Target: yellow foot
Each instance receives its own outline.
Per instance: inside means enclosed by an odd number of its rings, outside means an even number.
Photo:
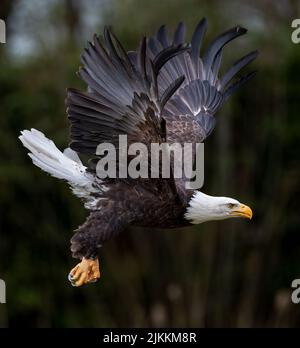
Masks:
[[[81,262],[74,267],[70,272],[68,278],[72,285],[78,287],[83,285],[84,284],[96,282],[100,277],[99,262],[97,258],[95,260],[91,259],[87,259],[83,258]]]

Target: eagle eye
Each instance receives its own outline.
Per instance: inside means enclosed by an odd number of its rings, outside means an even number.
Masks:
[[[229,209],[234,209],[232,208],[236,207],[237,204],[232,203],[228,203],[227,206]]]

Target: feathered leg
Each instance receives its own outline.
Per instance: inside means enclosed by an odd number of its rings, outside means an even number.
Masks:
[[[98,210],[92,211],[84,224],[80,226],[74,235],[71,240],[71,250],[74,257],[81,259],[81,262],[71,270],[68,278],[73,286],[79,286],[97,281],[100,277],[99,262],[98,257],[100,248],[104,243],[123,230],[130,221],[130,211],[126,210],[121,201],[116,202],[106,199],[100,200],[97,206]]]

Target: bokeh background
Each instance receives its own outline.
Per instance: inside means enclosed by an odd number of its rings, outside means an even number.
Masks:
[[[0,277],[7,283],[7,304],[0,305],[0,326],[7,327],[296,327],[300,325],[300,306],[291,302],[291,281],[300,277],[300,165],[299,161],[300,129],[300,46],[291,42],[291,21],[300,16],[300,2],[289,0],[272,1],[170,0],[0,0],[0,17],[7,22],[7,43],[0,45],[0,237]],[[101,252],[102,278],[99,283],[81,288],[71,288],[66,275],[76,262],[69,252],[69,240],[74,229],[83,222],[87,214],[79,200],[71,194],[66,184],[48,176],[33,166],[17,137],[21,129],[33,127],[42,131],[62,149],[68,145],[68,124],[65,114],[64,100],[66,87],[86,88],[75,74],[80,63],[79,54],[95,32],[101,33],[104,25],[109,23],[127,49],[134,49],[142,35],[152,35],[164,22],[172,31],[181,19],[187,24],[189,38],[197,23],[204,15],[209,18],[209,26],[205,44],[222,31],[239,24],[249,29],[249,33],[231,43],[225,51],[223,69],[236,59],[254,49],[260,50],[259,58],[252,65],[258,72],[257,76],[230,99],[217,116],[217,127],[206,143],[205,193],[235,197],[251,206],[255,213],[252,221],[239,220],[208,223],[192,228],[169,231],[136,229],[129,230],[105,245]]]

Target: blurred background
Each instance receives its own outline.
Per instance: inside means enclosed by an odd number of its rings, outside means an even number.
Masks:
[[[168,0],[44,0],[1,0],[0,17],[7,23],[7,44],[0,44],[0,239],[0,277],[7,283],[7,304],[0,305],[0,326],[7,327],[300,327],[300,306],[291,302],[291,281],[300,277],[300,164],[299,160],[300,130],[300,46],[291,42],[291,21],[300,17],[300,1]],[[83,222],[88,213],[78,199],[72,195],[66,184],[50,177],[33,166],[18,138],[20,130],[33,127],[42,131],[62,149],[68,146],[68,124],[65,114],[64,100],[66,87],[86,88],[75,74],[80,64],[79,54],[95,32],[101,33],[105,24],[111,25],[126,49],[135,49],[142,35],[153,35],[161,24],[167,24],[172,32],[180,19],[186,23],[188,39],[202,16],[208,16],[209,24],[205,44],[220,32],[239,24],[249,29],[249,33],[231,43],[225,51],[223,70],[232,62],[252,50],[259,49],[260,55],[251,67],[258,70],[257,76],[233,96],[217,115],[217,128],[207,140],[205,150],[205,184],[203,191],[209,194],[235,197],[253,207],[254,217],[252,221],[239,220],[207,223],[193,228],[174,230],[129,230],[105,245],[101,252],[102,277],[99,283],[81,288],[71,288],[66,275],[77,261],[70,256],[69,241],[73,230]]]

